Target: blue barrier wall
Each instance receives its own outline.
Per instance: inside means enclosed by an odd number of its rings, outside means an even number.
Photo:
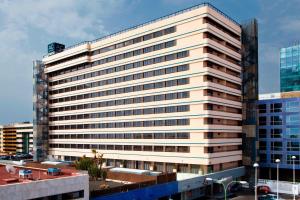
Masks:
[[[156,185],[151,186],[144,188],[133,190],[126,192],[122,193],[118,193],[110,195],[97,197],[92,198],[92,200],[129,200],[127,199],[134,200],[151,200],[166,196],[170,196],[169,195],[178,193],[178,183],[179,182],[176,181],[172,182]]]

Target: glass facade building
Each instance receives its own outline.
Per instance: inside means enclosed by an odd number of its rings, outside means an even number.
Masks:
[[[280,168],[289,169],[293,169],[293,163],[292,156],[296,156],[295,163],[296,169],[300,169],[300,98],[279,98],[275,99],[260,100],[258,104],[258,111],[259,121],[258,128],[257,132],[259,141],[259,148],[260,166],[263,167],[276,168],[275,160],[280,158]]]
[[[282,48],[280,51],[280,84],[281,92],[297,91],[300,90],[300,44],[292,46],[286,48]]]

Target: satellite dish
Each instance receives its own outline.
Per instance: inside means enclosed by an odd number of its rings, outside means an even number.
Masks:
[[[15,174],[16,173],[16,169],[11,165],[6,165],[6,167],[5,167],[7,172],[10,174]]]

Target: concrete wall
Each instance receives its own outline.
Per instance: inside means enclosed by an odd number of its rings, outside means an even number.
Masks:
[[[49,196],[77,191],[84,190],[84,196],[83,200],[89,200],[89,182],[88,184],[89,179],[88,175],[79,174],[79,175],[61,178],[52,179],[23,183],[4,185],[0,186],[0,199],[22,200],[26,199],[30,199]]]

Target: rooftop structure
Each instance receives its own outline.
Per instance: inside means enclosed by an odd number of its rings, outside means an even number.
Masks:
[[[48,173],[50,166],[33,163],[22,166],[7,164],[0,163],[0,199],[8,199],[21,200],[26,199],[49,198],[76,199],[78,198],[86,200],[89,199],[88,180],[88,175],[79,173],[75,170],[71,168],[61,168],[60,173],[58,174],[53,174]]]

